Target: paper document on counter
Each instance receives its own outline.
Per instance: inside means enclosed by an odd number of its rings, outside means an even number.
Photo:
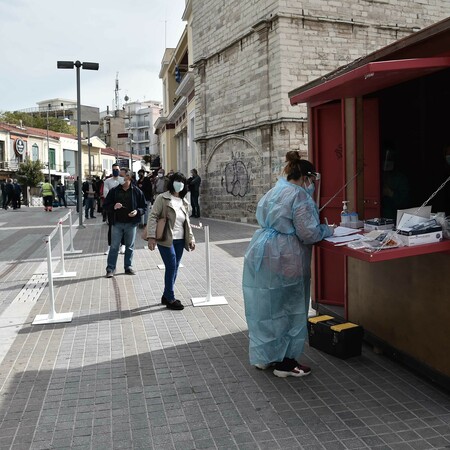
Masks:
[[[361,239],[363,237],[360,235],[352,234],[354,235],[340,236],[333,236],[325,238],[326,241],[336,244],[341,243],[348,242]]]
[[[348,236],[354,234],[359,233],[362,231],[359,229],[350,228],[348,227],[338,226],[334,231],[333,237],[335,237]]]

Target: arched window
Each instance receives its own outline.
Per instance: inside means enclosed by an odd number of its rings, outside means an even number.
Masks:
[[[31,160],[34,161],[38,160],[39,158],[39,148],[37,144],[36,143],[32,145]]]

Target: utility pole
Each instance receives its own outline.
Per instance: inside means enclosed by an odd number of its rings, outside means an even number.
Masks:
[[[92,175],[91,173],[92,171],[91,158],[91,147],[92,145],[90,141],[90,125],[97,125],[100,123],[97,121],[83,121],[82,120],[81,125],[87,125],[88,129],[88,138],[87,136],[88,142],[88,174],[90,179]]]
[[[47,139],[48,162],[48,171],[49,183],[51,183],[51,163],[50,156],[49,137],[49,111],[51,107],[51,104],[48,104],[46,121]]]

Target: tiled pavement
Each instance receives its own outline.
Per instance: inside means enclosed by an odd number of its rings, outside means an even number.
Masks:
[[[119,274],[113,279],[104,279],[106,227],[98,218],[88,222],[86,229],[77,231],[74,247],[83,249],[83,254],[68,257],[65,270],[78,272],[75,279],[55,281],[57,312],[75,312],[73,321],[67,324],[32,326],[35,315],[48,312],[48,289],[44,290],[25,321],[0,366],[0,449],[116,449],[358,449],[425,449],[450,448],[450,400],[447,395],[403,368],[366,348],[362,357],[341,361],[307,347],[303,361],[313,367],[312,375],[303,379],[278,379],[269,371],[258,371],[248,365],[246,327],[241,290],[242,255],[255,227],[204,219],[210,226],[213,295],[224,295],[230,304],[224,306],[192,307],[189,298],[205,296],[205,277],[203,232],[196,229],[197,250],[184,256],[184,268],[180,269],[176,295],[188,306],[181,312],[167,310],[159,305],[164,273],[156,267],[161,261],[158,253],[144,249],[144,241],[138,241],[135,259],[136,277]],[[12,224],[0,225],[1,272],[0,277],[2,295],[16,293],[36,269],[43,255],[42,248],[31,250],[27,259],[24,254],[31,241],[29,233],[2,229]],[[27,223],[42,223],[42,213],[26,211]],[[20,256],[21,264],[14,265],[15,254]]]

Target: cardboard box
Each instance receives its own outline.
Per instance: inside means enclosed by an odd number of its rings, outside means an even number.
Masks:
[[[393,230],[394,226],[394,224],[376,225],[365,222],[364,225],[364,231],[368,231],[367,232],[375,230]]]
[[[376,218],[372,219],[368,219],[364,221],[364,231],[383,230],[392,230],[394,227],[394,222],[392,219],[384,218]]]
[[[324,315],[315,317],[308,318],[308,323],[309,345],[317,349],[342,359],[360,355],[362,347],[363,329],[358,325],[348,322],[344,323],[331,316]]]
[[[443,237],[442,231],[435,231],[435,232],[413,235],[409,236],[398,234],[399,237],[403,242],[406,246],[412,246],[424,244],[436,243],[442,241]]]

